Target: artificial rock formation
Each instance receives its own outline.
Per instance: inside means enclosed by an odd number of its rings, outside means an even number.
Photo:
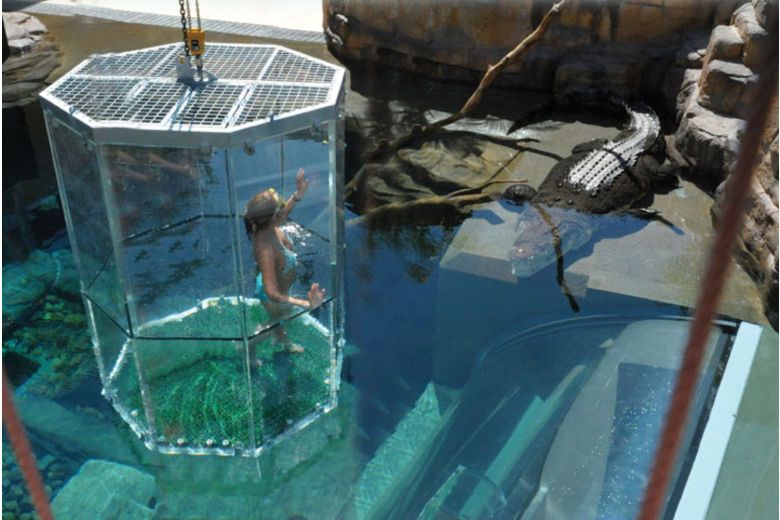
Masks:
[[[59,66],[58,49],[52,42],[45,40],[46,28],[37,18],[20,12],[3,13],[3,21],[9,48],[10,55],[3,65],[3,108],[26,105],[37,101],[37,94],[47,86],[49,75]]]
[[[751,101],[758,78],[773,46],[777,47],[777,40],[772,41],[770,35],[777,23],[777,3],[765,0],[756,0],[736,8],[728,24],[714,27],[699,66],[692,62],[683,72],[671,70],[666,79],[674,85],[682,76],[681,87],[675,101],[679,124],[673,140],[681,159],[688,165],[692,174],[713,185],[717,185],[712,213],[716,226],[723,204],[727,177],[734,167],[745,119],[752,107]],[[739,239],[737,259],[757,284],[764,300],[766,316],[776,329],[778,325],[778,271],[777,254],[778,232],[778,131],[777,106],[773,106],[758,161],[748,214]]]
[[[153,476],[132,467],[105,460],[92,460],[87,461],[78,472],[57,495],[52,504],[52,509],[58,518],[93,520],[125,519],[150,520],[154,517],[154,510],[148,507],[154,496],[155,490],[155,480]]]
[[[675,98],[674,109],[680,122],[675,135],[675,142],[678,150],[697,176],[708,179],[713,184],[719,183],[733,167],[745,118],[751,106],[751,102],[761,65],[765,61],[771,45],[768,31],[758,23],[755,14],[756,10],[753,4],[744,4],[734,11],[730,25],[717,25],[712,32],[701,62],[678,64],[672,67],[666,77],[667,86],[663,89],[669,96],[679,84],[679,92]],[[754,4],[767,4],[764,0],[758,1]]]
[[[695,30],[709,31],[713,22],[726,23],[736,1],[686,0],[567,0],[560,17],[523,61],[503,72],[497,83],[529,89],[561,91],[576,88],[606,88],[624,94],[632,94],[659,77],[653,72],[673,55],[681,40]],[[488,2],[439,2],[435,0],[402,0],[394,2],[362,2],[358,0],[324,0],[324,24],[329,47],[332,53],[346,62],[377,63],[406,69],[443,79],[473,81],[534,29],[553,2],[534,0],[497,0]]]

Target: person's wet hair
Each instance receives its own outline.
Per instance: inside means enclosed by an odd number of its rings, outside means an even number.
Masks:
[[[259,193],[252,197],[247,204],[246,211],[244,218],[245,227],[247,234],[250,238],[259,230],[268,226],[272,219],[281,208],[280,202],[281,200],[277,193],[272,188]]]

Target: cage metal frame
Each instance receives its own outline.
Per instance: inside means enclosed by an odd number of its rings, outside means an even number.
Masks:
[[[269,50],[273,53],[257,76],[262,77],[282,52],[333,72],[331,78],[324,82],[310,82],[258,79],[218,79],[213,85],[197,88],[185,88],[177,103],[160,123],[149,123],[117,120],[105,121],[91,117],[78,107],[62,99],[55,93],[75,78],[93,82],[110,81],[136,82],[126,94],[139,94],[133,91],[150,84],[181,85],[173,75],[161,75],[154,77],[139,75],[90,73],[90,67],[103,58],[129,59],[140,52],[167,50],[155,70],[161,69],[166,59],[173,65],[181,44],[167,44],[129,52],[95,55],[78,65],[39,94],[45,109],[54,109],[68,115],[67,120],[72,127],[99,144],[131,144],[143,146],[182,147],[190,148],[200,146],[231,148],[250,142],[289,133],[301,128],[301,119],[312,123],[336,119],[344,91],[345,69],[299,52],[277,45],[212,43],[209,50],[241,47],[257,50]],[[328,88],[324,101],[309,106],[237,123],[255,90],[270,87],[313,87]],[[175,116],[202,95],[210,95],[212,88],[222,89],[224,87],[242,88],[221,125],[188,124],[176,121]],[[205,63],[207,69],[210,64],[206,58]]]

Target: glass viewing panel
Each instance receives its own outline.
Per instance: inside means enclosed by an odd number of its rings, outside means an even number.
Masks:
[[[78,264],[105,393],[125,420],[149,447],[168,453],[214,453],[224,455],[258,455],[263,448],[291,434],[336,406],[343,331],[342,277],[335,274],[343,265],[343,222],[337,217],[342,206],[340,161],[332,161],[344,136],[336,131],[345,71],[339,67],[272,45],[213,44],[210,65],[224,80],[192,88],[179,83],[170,75],[179,47],[175,45],[92,57],[41,93],[71,240]],[[246,206],[257,193],[278,193],[265,223],[272,232],[261,238],[245,229]],[[255,253],[260,240],[275,252],[272,274],[261,275]],[[312,308],[283,301],[289,296],[308,301],[307,293],[315,282],[325,291],[324,300]],[[237,55],[255,68],[234,67]],[[269,281],[280,289],[269,297]]]
[[[120,239],[116,250],[127,269],[128,301],[137,336],[149,337],[149,324],[174,315],[190,312],[204,301],[237,294],[238,286],[233,263],[236,231],[231,218],[230,195],[223,151],[109,145],[103,148],[104,168],[110,177]],[[223,320],[199,331],[204,337],[225,338],[240,338],[242,329],[239,321]],[[191,337],[194,331],[175,328],[181,320],[168,320],[168,328],[154,327],[155,335],[169,337]]]
[[[373,512],[379,518],[520,518],[530,520],[566,518],[633,518],[637,515],[682,359],[690,322],[656,316],[631,321],[624,316],[600,316],[559,321],[510,334],[486,350],[430,440],[417,456],[413,468]],[[694,418],[682,440],[682,453],[695,448],[695,431],[707,405],[718,366],[733,337],[727,328],[713,327],[690,414]],[[677,480],[685,481],[683,461],[677,462],[671,487],[673,495]]]
[[[121,280],[117,272],[116,257],[109,226],[109,218],[95,144],[79,132],[71,128],[59,120],[49,121],[50,139],[55,158],[58,179],[75,260],[78,267],[85,297],[98,304],[108,316],[125,331],[129,331]]]

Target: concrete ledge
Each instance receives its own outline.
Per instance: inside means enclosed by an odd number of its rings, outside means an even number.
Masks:
[[[743,322],[739,328],[706,426],[696,456],[674,516],[675,520],[693,520],[706,518],[709,507],[736,419],[742,397],[748,378],[761,334],[761,326]]]
[[[3,3],[3,10],[22,10],[28,13],[61,16],[85,16],[104,19],[118,22],[181,28],[180,16],[109,8],[92,5],[74,4],[64,4],[45,2],[34,2],[27,0],[13,0]],[[250,23],[204,18],[203,23],[204,30],[223,33],[262,38],[300,42],[325,43],[323,32],[295,29]],[[260,8],[247,6],[250,11],[257,12]],[[175,4],[171,4],[171,12],[175,14]]]

